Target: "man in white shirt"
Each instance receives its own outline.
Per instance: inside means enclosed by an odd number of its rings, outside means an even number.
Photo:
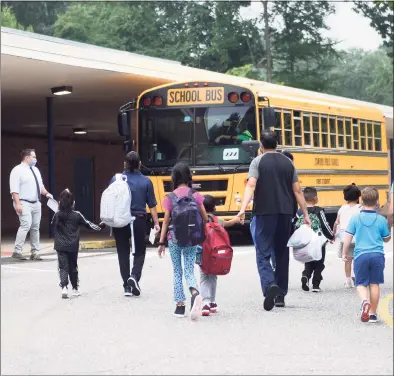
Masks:
[[[38,254],[39,250],[39,231],[41,216],[41,207],[40,196],[43,195],[49,198],[54,197],[45,189],[40,172],[36,166],[37,160],[36,154],[34,149],[24,149],[21,154],[22,162],[13,168],[10,175],[10,191],[13,201],[14,208],[19,218],[20,224],[16,237],[14,252],[12,257],[19,260],[27,260],[22,254],[23,246],[25,242],[27,234],[30,230],[31,254],[30,260],[42,260]]]

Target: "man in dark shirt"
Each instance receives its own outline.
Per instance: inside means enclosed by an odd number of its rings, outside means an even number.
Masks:
[[[248,180],[241,209],[238,216],[244,218],[246,208],[253,196],[253,216],[254,225],[250,227],[255,231],[253,235],[256,243],[257,263],[262,290],[265,297],[264,304],[264,309],[270,311],[275,306],[284,307],[284,297],[287,293],[288,287],[289,252],[287,244],[291,234],[294,209],[293,199],[294,195],[304,215],[305,224],[310,224],[307,207],[298,181],[298,176],[295,168],[291,160],[282,154],[276,152],[277,142],[276,134],[270,130],[264,130],[260,136],[262,154],[255,158],[250,165]],[[270,261],[272,252],[275,252],[276,266],[274,273]]]
[[[136,152],[132,151],[127,154],[125,160],[125,170],[122,174],[127,177],[127,181],[132,195],[131,208],[131,213],[135,218],[133,225],[135,248],[133,251],[134,257],[132,270],[130,274],[130,246],[131,230],[130,225],[120,228],[113,228],[118,256],[120,271],[123,280],[124,292],[125,297],[133,295],[138,296],[142,293],[139,285],[146,253],[146,247],[145,238],[147,230],[147,220],[146,205],[150,208],[155,230],[160,230],[156,207],[157,203],[155,197],[152,183],[149,178],[141,174],[140,170],[141,164],[139,156]],[[110,182],[111,185],[116,179],[115,175]]]

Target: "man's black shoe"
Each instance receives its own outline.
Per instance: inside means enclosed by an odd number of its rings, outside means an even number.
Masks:
[[[281,307],[281,308],[285,307],[285,299],[283,295],[278,295],[275,300],[275,307]]]
[[[268,311],[272,310],[275,304],[275,298],[279,295],[280,291],[280,288],[275,284],[273,284],[269,286],[266,292],[264,303],[263,305],[265,310]]]

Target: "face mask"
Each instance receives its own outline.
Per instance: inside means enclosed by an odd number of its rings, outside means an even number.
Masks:
[[[37,163],[37,158],[32,158],[31,162],[30,163],[31,168],[32,167],[36,165]]]

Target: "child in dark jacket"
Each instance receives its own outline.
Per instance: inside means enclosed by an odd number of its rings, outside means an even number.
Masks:
[[[75,296],[79,296],[78,285],[79,281],[78,276],[78,267],[77,263],[79,247],[80,231],[79,227],[84,226],[89,229],[96,231],[100,231],[106,225],[102,224],[98,226],[85,219],[85,217],[79,212],[74,210],[74,198],[72,193],[67,189],[60,194],[59,203],[59,210],[55,214],[52,221],[54,228],[54,248],[57,252],[58,258],[58,264],[60,279],[60,286],[62,289],[62,298],[68,298],[68,283],[70,279],[73,290],[71,295]]]
[[[305,200],[307,204],[309,216],[312,223],[312,229],[316,232],[320,232],[332,243],[334,239],[334,234],[326,218],[323,208],[317,206],[318,200],[316,187],[306,187],[303,192]],[[322,259],[318,261],[314,261],[305,263],[305,268],[302,274],[301,282],[303,291],[309,291],[309,281],[313,273],[312,284],[312,292],[320,292],[320,284],[323,278],[322,273],[325,267],[324,263],[325,259],[327,240],[322,245]],[[302,210],[297,210],[297,219],[295,227],[298,228],[304,223],[303,220]]]

